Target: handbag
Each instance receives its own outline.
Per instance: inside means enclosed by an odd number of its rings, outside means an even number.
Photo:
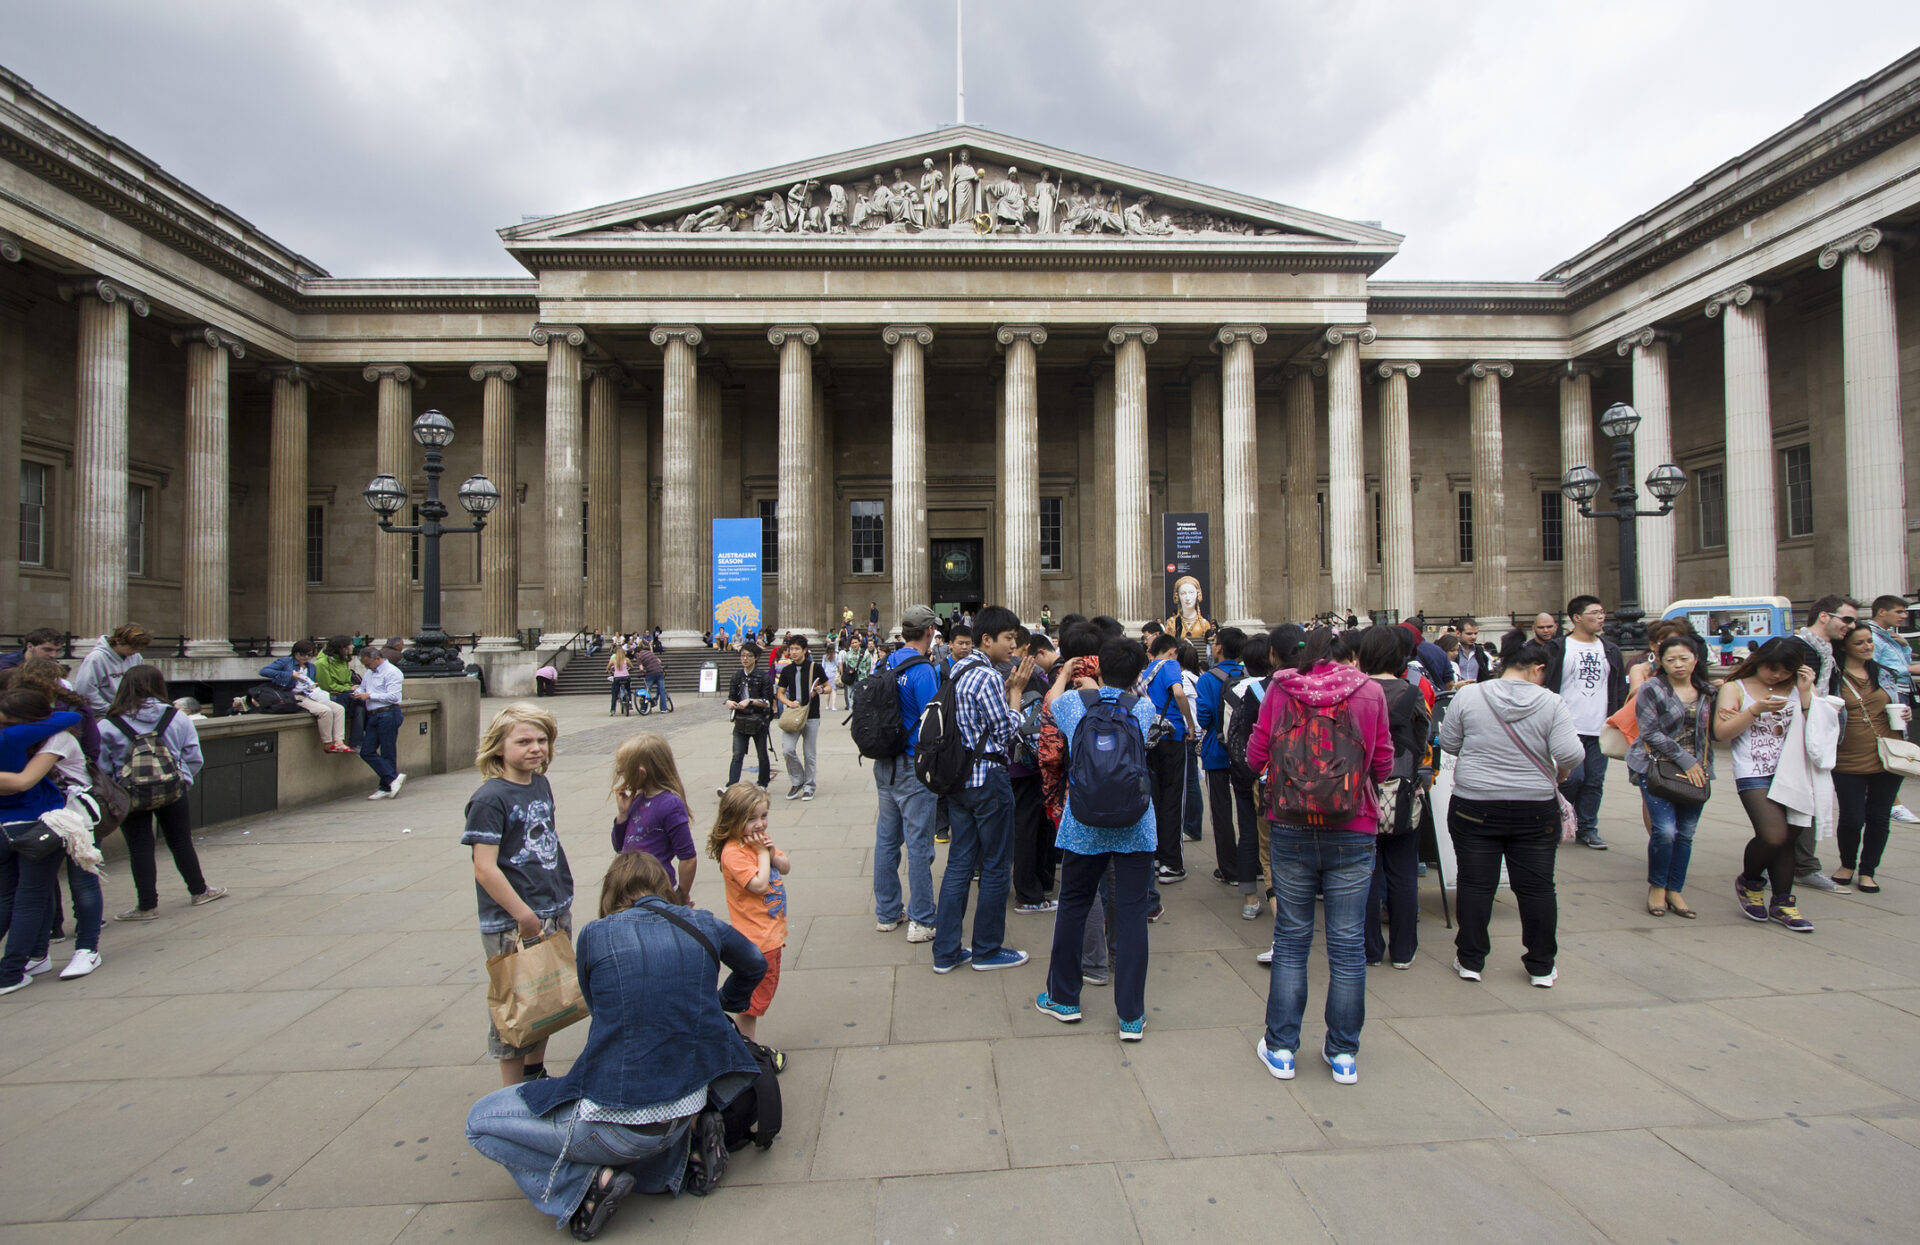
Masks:
[[[502,1042],[517,1047],[528,1047],[589,1016],[579,984],[574,949],[570,938],[564,931],[555,931],[529,943],[517,939],[512,949],[487,960],[489,1011]]]
[[[1908,741],[1885,736],[1875,716],[1868,711],[1863,699],[1852,685],[1851,679],[1842,672],[1841,681],[1852,694],[1855,702],[1876,738],[1878,755],[1883,771],[1905,777],[1920,777],[1920,747]]]
[[[1648,767],[1642,778],[1643,787],[1649,794],[1677,805],[1696,806],[1705,804],[1711,795],[1711,780],[1704,786],[1696,787],[1686,776],[1687,771],[1670,758],[1654,754],[1648,749]],[[1693,713],[1692,729],[1685,741],[1696,754],[1703,754],[1703,749],[1699,745],[1702,715],[1711,711],[1703,693],[1701,702],[1696,704]]]
[[[1636,688],[1620,709],[1606,719],[1599,737],[1599,746],[1604,755],[1611,759],[1624,760],[1633,743],[1637,740],[1639,731],[1635,700],[1640,689]]]
[[[802,732],[808,720],[812,692],[811,661],[801,664],[801,676],[796,679],[796,686],[801,689],[802,697],[796,704],[784,708],[777,718],[778,729],[790,734]],[[782,671],[783,680],[786,672]]]
[[[39,862],[65,850],[65,842],[60,834],[40,820],[0,822],[0,845],[26,861]]]
[[[1578,831],[1577,814],[1571,803],[1559,790],[1557,774],[1530,751],[1510,725],[1496,715],[1496,719],[1511,738],[1515,745],[1549,780],[1554,785],[1556,798],[1559,807],[1562,843],[1575,840]]]

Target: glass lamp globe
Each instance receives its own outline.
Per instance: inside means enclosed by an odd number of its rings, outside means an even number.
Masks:
[[[494,510],[500,499],[500,494],[496,486],[485,475],[475,474],[462,483],[458,490],[459,501],[469,513],[482,517]]]
[[[412,426],[412,435],[420,445],[433,448],[443,448],[455,439],[455,429],[450,420],[438,410],[430,410],[417,417]]]
[[[397,479],[388,473],[375,476],[363,492],[363,497],[371,509],[384,518],[391,516],[399,510],[406,500],[406,493]]]
[[[1646,480],[1647,487],[1654,496],[1663,502],[1670,502],[1684,491],[1688,481],[1685,471],[1675,464],[1666,463],[1658,466],[1650,472]]]
[[[1615,439],[1632,435],[1641,421],[1641,416],[1634,408],[1624,403],[1615,403],[1604,412],[1600,420],[1601,431],[1607,436]]]
[[[1570,469],[1563,478],[1560,488],[1563,494],[1578,505],[1586,505],[1596,497],[1602,485],[1601,477],[1590,467],[1583,465]]]

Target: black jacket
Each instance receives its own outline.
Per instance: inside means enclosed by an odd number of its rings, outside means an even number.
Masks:
[[[752,671],[736,671],[732,678],[727,699],[736,702],[760,702],[762,704],[736,711],[733,721],[735,732],[745,734],[753,734],[766,729],[773,715],[773,690],[771,680],[764,670],[756,668]]]
[[[1625,704],[1627,696],[1627,682],[1626,665],[1620,650],[1613,641],[1602,636],[1600,640],[1608,666],[1607,696],[1606,700],[1608,717],[1616,712]],[[1544,682],[1545,688],[1558,694],[1562,685],[1563,671],[1566,648],[1566,637],[1562,636],[1550,641],[1547,646],[1549,655]]]

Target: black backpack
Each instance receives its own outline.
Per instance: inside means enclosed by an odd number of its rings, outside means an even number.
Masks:
[[[900,756],[906,751],[910,737],[900,704],[901,676],[915,667],[930,664],[925,656],[915,656],[895,667],[876,669],[859,680],[851,691],[851,708],[846,721],[850,728],[850,735],[860,755],[870,759],[887,759]]]
[[[1139,698],[1124,692],[1114,701],[1105,700],[1098,691],[1079,691],[1084,713],[1070,740],[1068,774],[1068,806],[1076,821],[1087,827],[1121,829],[1137,824],[1151,807],[1151,782],[1146,762],[1146,739],[1131,711]]]
[[[1262,702],[1251,688],[1242,693],[1223,692],[1222,704],[1231,708],[1222,742],[1228,753],[1230,781],[1250,790],[1259,777],[1247,762],[1247,752],[1252,731],[1258,720]]]
[[[935,796],[946,796],[964,788],[970,776],[976,755],[965,745],[957,718],[957,679],[949,677],[923,711],[920,719],[914,759],[916,776]]]
[[[250,687],[245,694],[250,712],[270,714],[289,714],[301,711],[292,693],[271,683],[266,683]]]

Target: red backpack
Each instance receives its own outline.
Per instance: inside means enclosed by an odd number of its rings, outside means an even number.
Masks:
[[[1343,824],[1361,814],[1365,789],[1371,782],[1368,747],[1355,726],[1349,700],[1326,706],[1306,705],[1287,696],[1273,735],[1266,778],[1272,820],[1285,824],[1312,828]]]

